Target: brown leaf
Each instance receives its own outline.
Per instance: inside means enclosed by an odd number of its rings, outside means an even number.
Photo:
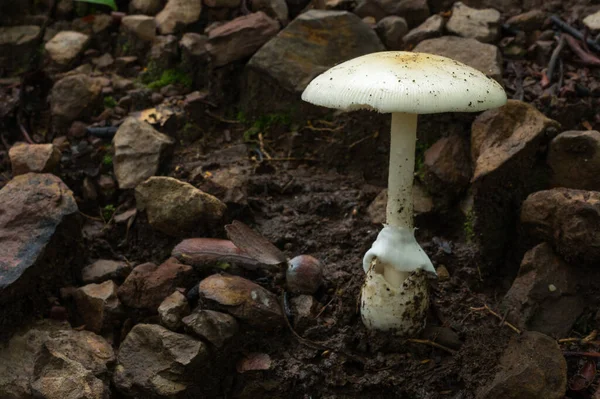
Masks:
[[[240,221],[235,220],[232,224],[226,225],[225,229],[229,238],[234,244],[259,262],[269,265],[276,265],[282,263],[287,262],[287,258],[283,252],[276,247],[264,237]]]

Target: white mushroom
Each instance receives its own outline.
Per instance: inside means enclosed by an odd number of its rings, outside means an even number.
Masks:
[[[349,111],[363,109],[368,109],[392,114],[391,127],[391,141],[386,218],[387,222],[363,260],[363,267],[367,275],[361,298],[361,312],[363,321],[367,327],[380,330],[394,330],[401,335],[414,335],[423,327],[428,306],[427,273],[436,275],[433,265],[414,237],[412,188],[413,184],[416,143],[417,119],[418,114],[450,112],[476,112],[505,105],[507,98],[500,84],[477,70],[452,59],[431,54],[395,51],[368,54],[346,61],[330,69],[313,79],[301,95],[303,100],[317,105]]]

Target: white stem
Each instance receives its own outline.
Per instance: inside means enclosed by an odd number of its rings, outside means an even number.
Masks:
[[[383,269],[383,274],[384,278],[391,286],[396,287],[400,287],[410,274],[410,272],[404,272],[398,271],[394,265],[384,264]]]
[[[391,137],[389,170],[388,185],[387,224],[397,227],[413,228],[413,198],[412,189],[413,185],[416,142],[417,120],[418,114],[398,113],[392,113],[391,128]]]

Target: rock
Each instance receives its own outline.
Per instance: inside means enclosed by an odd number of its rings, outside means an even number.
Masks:
[[[208,7],[215,8],[230,8],[232,9],[240,7],[241,1],[242,0],[204,0],[204,4]]]
[[[138,210],[147,212],[149,224],[166,234],[177,236],[196,230],[200,226],[217,222],[223,217],[226,207],[219,199],[200,190],[189,184],[170,177],[152,177],[136,187],[135,193]]]
[[[375,29],[382,41],[388,50],[401,50],[403,42],[402,38],[405,36],[408,31],[408,26],[404,18],[396,16],[387,16],[379,21],[376,26]]]
[[[321,262],[315,258],[309,255],[300,255],[290,259],[286,273],[286,282],[288,290],[292,293],[299,294],[313,294],[319,289],[323,282],[322,269]]]
[[[136,324],[120,346],[113,382],[119,391],[130,397],[144,398],[155,397],[209,397],[211,380],[208,372],[211,366],[209,349],[207,345],[186,335],[175,333],[159,325]],[[205,395],[198,396],[201,392]]]
[[[458,334],[451,329],[446,327],[433,326],[427,325],[422,333],[423,337],[448,348],[458,350],[463,344],[458,335]]]
[[[187,331],[220,348],[233,338],[237,334],[239,327],[235,318],[228,314],[210,310],[195,309],[193,313],[183,318],[182,321]]]
[[[62,68],[67,68],[73,64],[86,48],[90,41],[90,36],[74,31],[61,31],[45,44],[45,49],[51,61],[58,66]]]
[[[386,213],[388,196],[387,195],[387,188],[380,191],[376,197],[367,208],[366,212],[373,224],[383,224],[386,220]],[[415,181],[413,185],[413,208],[415,215],[423,214],[431,212],[434,207],[433,200],[422,185]]]
[[[122,30],[131,34],[141,41],[152,42],[156,36],[156,23],[154,18],[146,15],[127,15],[122,18],[121,23],[121,28]]]
[[[413,51],[418,52],[424,52],[448,57],[470,66],[480,71],[496,80],[502,84],[502,56],[500,51],[496,46],[482,43],[474,39],[451,36],[443,36],[441,37],[423,41],[416,46]]]
[[[156,15],[156,23],[161,34],[173,34],[180,30],[186,26],[194,23],[199,20],[202,7],[202,0],[168,0],[168,1],[164,9]]]
[[[301,93],[312,79],[337,63],[372,52],[384,50],[384,47],[375,33],[355,15],[345,11],[309,10],[296,18],[282,31],[258,50],[246,66],[242,100],[245,111],[250,113],[259,110],[271,112],[282,110],[289,112],[291,103],[300,107],[305,106],[299,99]],[[319,36],[313,33],[319,31]],[[321,28],[328,25],[328,29]]]
[[[279,31],[279,24],[262,12],[257,12],[248,15],[242,16],[210,30],[208,34],[209,38],[206,48],[210,55],[214,66],[219,67],[240,60],[247,58],[253,54]]]
[[[163,0],[132,0],[129,4],[129,14],[140,14],[152,16],[156,15],[162,9],[163,5]]]
[[[148,57],[153,66],[157,70],[162,71],[174,68],[179,63],[179,48],[178,37],[171,35],[160,35],[155,38]]]
[[[272,293],[260,286],[250,281],[238,276],[220,275],[215,274],[206,278],[200,282],[199,287],[200,298],[208,304],[216,306],[220,310],[224,310],[251,326],[268,329],[281,326],[284,321],[282,312],[277,297]]]
[[[506,24],[513,28],[527,32],[532,32],[537,30],[541,30],[548,16],[545,12],[539,9],[534,9],[523,13],[519,14],[512,17],[507,20]]]
[[[203,176],[204,183],[201,185],[208,188],[204,191],[210,190],[210,192],[222,199],[228,206],[231,205],[245,206],[247,203],[247,186],[251,173],[251,169],[249,165],[234,165],[226,167],[220,168],[213,171],[210,176]],[[202,167],[197,170],[192,171],[192,176],[196,173],[201,173]]]
[[[316,323],[315,317],[317,313],[318,302],[310,295],[298,295],[290,300],[293,317],[294,328],[299,332],[303,332],[307,329],[315,325]]]
[[[146,263],[136,266],[118,290],[118,296],[124,305],[137,309],[145,309],[154,312],[156,312],[161,303],[179,287],[189,287],[192,283],[193,269],[189,266],[177,263],[172,257],[157,267],[154,263]]]
[[[113,281],[109,280],[99,284],[89,284],[80,288],[75,292],[74,297],[78,312],[85,325],[85,329],[99,334],[103,332],[109,332],[123,312],[121,304],[117,296],[117,286]]]
[[[15,328],[25,319],[46,310],[48,296],[62,285],[67,284],[71,281],[72,271],[80,266],[80,227],[78,219],[78,208],[73,194],[58,177],[48,174],[36,174],[30,173],[15,177],[0,190],[0,201],[2,208],[0,215],[0,336],[11,328]]]
[[[383,19],[388,14],[383,9],[379,3],[371,0],[361,0],[353,10],[353,13],[360,17],[362,19],[371,17],[377,21]]]
[[[179,330],[183,326],[182,318],[190,314],[190,308],[187,299],[181,292],[175,290],[172,294],[165,298],[158,308],[158,312],[161,324],[173,331]]]
[[[437,267],[436,272],[438,276],[438,281],[441,282],[447,281],[450,279],[450,275],[448,270],[447,269],[444,265],[439,265],[441,266]]]
[[[108,280],[123,281],[132,270],[131,266],[125,262],[101,259],[86,266],[82,269],[82,280],[84,284],[97,283],[101,283]]]
[[[587,16],[583,19],[583,24],[586,25],[589,29],[593,31],[600,30],[600,11],[598,11],[594,13]]]
[[[96,66],[97,68],[102,69],[108,68],[114,64],[114,59],[110,53],[104,53],[101,57],[92,58],[92,64]]]
[[[468,144],[463,138],[455,134],[441,138],[425,151],[424,156],[424,161],[422,169],[419,173],[423,182],[427,188],[427,191],[436,197],[445,206],[449,205],[468,187],[471,176],[471,165]]]
[[[63,126],[68,127],[73,121],[84,119],[90,116],[94,110],[100,103],[102,86],[99,81],[84,74],[76,74],[64,77],[55,83],[49,96],[53,121],[58,126]]]
[[[376,0],[380,6],[384,11],[386,15],[395,15],[397,16],[404,17],[410,28],[416,27],[425,21],[430,15],[430,11],[427,0]]]
[[[501,369],[496,375],[494,380],[479,389],[476,396],[477,399],[537,398],[552,399],[562,399],[567,389],[567,364],[560,348],[554,339],[538,332],[524,332],[523,334],[513,337],[500,360]]]
[[[455,2],[452,9],[452,14],[446,26],[447,30],[462,37],[475,39],[481,42],[487,43],[492,42],[498,39],[500,35],[500,24],[501,16],[500,12],[494,9],[485,9],[479,10],[471,8],[460,2]]]
[[[289,20],[289,13],[287,3],[283,0],[254,0],[251,4],[251,10],[256,13],[257,12],[264,12],[268,16],[276,20],[283,26],[287,25]]]
[[[527,252],[524,257],[517,276],[502,302],[502,308],[509,312],[507,319],[521,329],[540,332],[556,338],[563,338],[567,336],[576,320],[584,309],[584,303],[582,299],[577,293],[577,282],[566,263],[554,253],[550,245],[546,243],[542,243]]]
[[[519,204],[531,193],[547,185],[547,166],[539,158],[539,154],[548,146],[549,142],[557,133],[558,123],[548,118],[531,105],[515,100],[509,100],[505,106],[482,113],[473,122],[471,132],[471,158],[474,164],[474,173],[470,190],[473,200],[473,206],[468,217],[472,221],[471,226],[475,241],[479,245],[482,257],[492,268],[500,265],[516,237],[513,233],[518,216],[515,204]]]
[[[414,46],[423,41],[429,39],[436,38],[442,35],[445,25],[445,20],[442,16],[435,14],[430,17],[421,24],[407,33],[403,38],[404,44],[408,46]]]
[[[551,243],[556,252],[560,254],[569,264],[576,264],[580,262],[591,265],[597,264],[600,260],[600,232],[598,228],[600,221],[600,192],[560,188],[556,189],[540,191],[532,194],[523,202],[520,216],[522,225],[530,235],[539,240]]]
[[[33,25],[26,25],[22,26],[0,26],[0,69],[4,70],[6,74],[13,73],[21,68],[28,63],[32,53],[38,46],[38,37],[40,33],[40,27]]]
[[[60,162],[61,156],[61,152],[52,144],[30,144],[20,143],[12,146],[9,151],[9,155],[11,163],[13,176],[19,175],[31,172],[40,173],[49,173],[54,171]]]
[[[7,344],[0,347],[0,398],[28,398],[33,397],[56,398],[107,398],[109,391],[109,372],[116,358],[111,345],[101,337],[89,331],[76,331],[71,329],[68,323],[54,321],[46,319],[27,326],[13,336]]]
[[[113,140],[115,151],[113,159],[114,172],[118,182],[120,189],[125,189],[134,188],[141,183],[150,177],[156,174],[162,158],[166,156],[174,143],[173,139],[159,132],[147,123],[132,117],[128,117],[120,126]]]
[[[600,191],[600,151],[600,132],[596,131],[567,131],[558,135],[551,141],[547,159],[547,161],[553,172],[552,181],[552,186],[596,191]]]

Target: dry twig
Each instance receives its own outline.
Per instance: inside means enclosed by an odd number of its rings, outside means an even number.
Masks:
[[[470,307],[471,312],[472,311],[486,311],[497,318],[502,321],[503,317],[499,314],[495,312],[490,308],[486,305],[482,306],[484,307]],[[506,321],[503,321],[504,326],[505,325],[514,331],[518,334],[521,334],[521,330],[520,330],[516,327],[510,323]]]
[[[406,341],[413,343],[421,344],[426,345],[440,349],[445,351],[451,354],[455,354],[457,352],[456,351],[447,347],[430,340],[416,339],[409,339]]]

